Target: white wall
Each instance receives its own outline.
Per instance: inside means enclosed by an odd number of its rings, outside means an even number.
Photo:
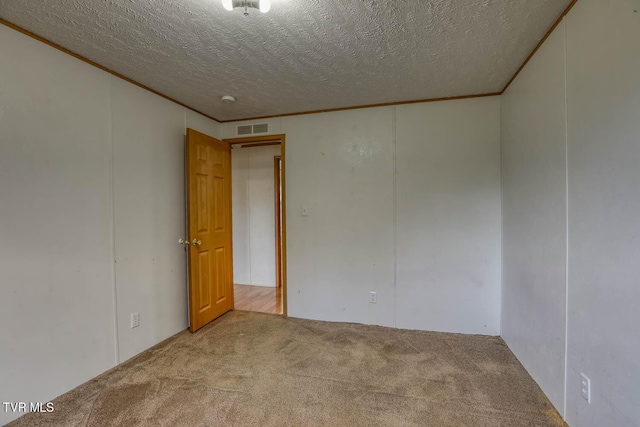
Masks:
[[[276,287],[275,262],[275,213],[274,156],[280,155],[280,146],[265,146],[232,149],[232,185],[234,272],[234,283],[239,284],[245,284]]]
[[[505,185],[504,210],[505,268],[503,326],[507,342],[560,410],[566,405],[565,418],[571,426],[640,426],[640,342],[637,338],[640,321],[640,286],[638,273],[640,216],[640,121],[640,82],[637,77],[640,69],[640,22],[640,1],[580,0],[503,98],[503,125]],[[592,403],[588,403],[580,397],[580,372],[591,378]],[[566,324],[566,360],[558,361]],[[568,243],[561,241],[563,215],[568,231]],[[568,281],[562,290],[562,269],[568,269]],[[566,384],[561,384],[562,371],[560,365],[566,362]],[[565,92],[567,116],[560,110]],[[562,167],[564,146],[568,168]],[[563,208],[563,193],[569,199]],[[568,251],[568,258],[562,255],[563,248]],[[566,393],[558,393],[564,385]]]
[[[498,97],[295,116],[259,121],[270,123],[270,133],[286,133],[288,306],[289,315],[323,320],[346,321],[429,330],[499,334],[500,245],[500,105]],[[238,122],[223,124],[223,138],[235,137]],[[377,292],[378,304],[368,303],[369,290]],[[301,205],[309,205],[309,216],[301,217]]]
[[[3,401],[47,401],[92,378],[128,358],[187,327],[186,302],[185,253],[176,240],[184,235],[184,137],[186,125],[217,137],[220,132],[219,124],[123,81],[0,24],[0,272],[0,323],[0,395]],[[139,310],[141,327],[129,329],[129,315]],[[0,425],[20,415],[0,412]]]
[[[233,251],[233,279],[235,284],[250,284],[251,280],[251,246],[249,196],[249,157],[248,149],[233,149],[231,154],[232,170],[232,201]]]
[[[116,277],[119,345],[120,360],[125,360],[178,332],[187,327],[187,301],[185,289],[186,266],[184,248],[176,243],[184,234],[185,215],[184,192],[184,143],[185,113],[183,108],[120,79],[112,76],[112,119],[114,150],[113,161]],[[140,326],[134,329],[130,328],[130,319],[133,312],[140,312]]]
[[[110,187],[111,128],[108,118],[110,114],[110,79],[108,75],[8,28],[0,25],[0,322],[0,395],[3,401],[46,401],[114,366],[115,354],[113,306],[112,235]],[[0,410],[0,425],[17,417]]]
[[[394,267],[393,210],[394,177],[393,154],[393,110],[388,108],[361,110],[283,118],[283,127],[286,137],[287,281],[288,312],[290,316],[325,320],[354,322],[394,326]],[[373,305],[368,302],[369,291],[377,291],[378,303]],[[309,216],[301,216],[301,205],[308,205]]]
[[[568,101],[569,248],[568,341],[567,382],[567,421],[573,426],[640,426],[640,276],[638,266],[640,255],[640,78],[640,1],[580,0],[567,17],[567,95]],[[579,372],[584,372],[592,381],[593,400],[590,406],[580,398]]]
[[[563,22],[547,40],[502,97],[503,221],[503,270],[502,337],[561,413],[564,409],[566,286],[566,253],[567,247],[566,224],[566,114],[565,91],[565,32]]]
[[[396,116],[396,200],[397,254],[396,327],[418,329],[464,333],[498,335],[500,331],[501,229],[500,146],[500,98],[492,98],[398,106]]]

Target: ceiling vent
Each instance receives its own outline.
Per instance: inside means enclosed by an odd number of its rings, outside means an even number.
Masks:
[[[237,126],[237,136],[243,136],[268,133],[269,130],[268,123],[264,123],[260,124],[248,125],[243,125]]]

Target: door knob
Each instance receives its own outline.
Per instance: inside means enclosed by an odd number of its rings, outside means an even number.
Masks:
[[[189,241],[181,238],[178,240],[179,244],[183,244],[188,246],[190,244]]]
[[[201,240],[193,239],[194,240],[190,243],[195,246],[199,246],[203,243],[202,242]]]

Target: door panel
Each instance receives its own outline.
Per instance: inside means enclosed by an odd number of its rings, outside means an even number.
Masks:
[[[230,146],[225,143],[188,128],[187,133],[187,169],[188,227],[190,244],[189,249],[189,267],[191,272],[189,282],[190,316],[190,331],[195,331],[233,308],[233,291],[231,247],[232,242],[231,227],[231,175]]]
[[[199,312],[208,309],[211,305],[210,268],[211,264],[209,258],[209,251],[202,251],[197,254],[198,258],[197,265],[200,270],[198,277],[199,281],[198,288],[199,289],[198,296],[198,302]]]
[[[198,201],[196,215],[197,219],[196,224],[197,232],[204,233],[209,231],[209,218],[207,201],[210,197],[207,190],[209,178],[207,174],[198,173],[197,178],[196,197]]]
[[[217,303],[225,299],[228,295],[227,290],[225,273],[225,269],[216,269],[216,277]],[[216,248],[215,255],[217,265],[223,264],[226,257],[225,248]]]
[[[214,228],[215,232],[220,233],[225,232],[227,224],[228,219],[225,214],[226,210],[227,210],[225,205],[221,203],[216,203],[213,210],[214,214]],[[228,180],[226,181],[217,176],[214,179],[214,199],[216,200],[224,195],[225,188],[228,184]]]

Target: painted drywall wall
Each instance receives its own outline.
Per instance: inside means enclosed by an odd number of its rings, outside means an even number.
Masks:
[[[566,213],[566,114],[565,91],[565,28],[563,22],[551,35],[502,97],[503,232],[502,336],[514,353],[561,413],[564,409],[566,286]]]
[[[184,183],[184,144],[185,112],[183,108],[120,79],[112,76],[112,118],[114,151],[113,160],[116,279],[120,360],[124,361],[187,327],[187,300],[185,290],[186,265],[184,247],[176,243],[185,234]],[[140,313],[140,327],[131,329],[131,315],[134,311]]]
[[[221,138],[222,127],[219,123],[191,110],[186,109],[186,127],[193,129],[210,136],[219,139]]]
[[[234,283],[239,284],[276,287],[275,265],[275,202],[274,169],[274,156],[279,156],[281,151],[279,146],[237,148],[232,150],[232,186],[234,273]]]
[[[638,240],[640,201],[640,143],[640,83],[637,77],[640,66],[640,1],[580,0],[503,97],[504,201],[504,261],[503,326],[506,341],[560,411],[564,410],[568,425],[592,427],[607,425],[631,427],[640,426],[640,342],[637,338],[637,326],[640,322],[640,287],[638,282],[637,261],[640,256]],[[581,372],[591,379],[591,404],[581,397]],[[561,359],[563,334],[566,338],[566,356]],[[563,290],[561,277],[566,269],[567,279]],[[566,363],[566,378],[560,365]]]
[[[394,184],[393,151],[393,112],[391,108],[371,109],[284,118],[282,127],[286,134],[287,260],[288,314],[292,316],[324,320],[357,322],[390,326],[394,325],[394,296],[393,201]],[[378,304],[368,303],[369,291],[377,292]],[[301,216],[302,205],[308,206],[308,216]]]
[[[396,303],[396,327],[476,334],[499,335],[500,331],[501,221],[500,154],[500,99],[494,97],[449,102],[399,106],[396,110],[396,254],[397,276]]]
[[[3,401],[47,401],[113,366],[115,357],[113,306],[113,287],[110,191],[111,128],[108,120],[110,80],[108,75],[0,25],[0,201],[0,269],[1,273],[0,298],[0,395]],[[20,415],[0,410],[0,425]]]
[[[248,150],[234,149],[231,154],[232,170],[232,206],[233,246],[233,279],[235,284],[250,284],[251,280],[251,245],[250,236],[249,205],[250,201],[249,194],[249,161]]]
[[[186,257],[176,240],[184,235],[184,137],[186,125],[216,137],[221,133],[219,124],[149,93],[0,24],[0,205],[0,320],[4,326],[0,332],[0,395],[3,401],[46,402],[186,327]],[[134,310],[140,312],[141,327],[129,329],[129,314]],[[1,411],[0,425],[22,414]]]
[[[640,85],[640,1],[579,0],[567,18],[568,179],[569,209],[569,278],[568,311],[567,420],[573,426],[640,426],[640,341],[638,332],[640,323],[640,275],[637,267],[640,255]],[[580,372],[591,378],[592,401],[590,405],[580,397]]]
[[[323,320],[346,321],[421,329],[499,335],[500,243],[500,103],[497,97],[348,111],[223,124],[223,137],[235,137],[238,124],[269,123],[271,133],[286,133],[286,162],[288,297],[289,315]],[[420,264],[426,252],[437,258],[429,264]],[[377,292],[377,304],[368,303],[369,291]],[[426,241],[436,235],[446,235],[445,242]],[[309,206],[309,216],[301,216],[302,205]],[[395,257],[399,249],[407,259]],[[456,250],[465,256],[456,259]],[[447,190],[440,193],[438,184]]]

